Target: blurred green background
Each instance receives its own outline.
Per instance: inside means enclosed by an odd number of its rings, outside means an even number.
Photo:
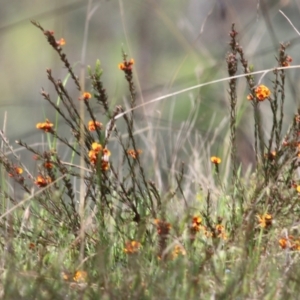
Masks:
[[[255,71],[276,66],[275,58],[280,42],[292,41],[288,52],[293,58],[293,64],[299,64],[299,37],[284,17],[278,11],[282,9],[300,31],[300,2],[296,0],[167,0],[96,0],[92,1],[58,0],[1,0],[0,21],[0,84],[1,98],[0,123],[10,140],[21,139],[30,143],[41,142],[41,135],[35,128],[35,124],[47,118],[54,119],[54,113],[40,95],[41,87],[48,91],[55,100],[55,94],[45,72],[46,68],[51,68],[55,77],[63,80],[66,76],[66,72],[56,53],[48,45],[42,33],[30,23],[31,18],[37,21],[46,29],[53,30],[57,39],[63,37],[67,41],[63,49],[78,75],[79,73],[87,15],[90,15],[85,61],[87,65],[94,66],[96,59],[100,59],[104,71],[103,80],[111,103],[123,104],[128,94],[127,86],[122,72],[118,70],[118,63],[122,61],[121,52],[123,48],[130,58],[134,58],[138,100],[146,102],[156,97],[198,84],[227,76],[225,57],[229,49],[229,33],[232,23],[236,23],[236,28],[239,33],[238,38],[250,63],[254,65]],[[195,110],[196,119],[192,129],[204,135],[215,133],[221,146],[226,135],[229,113],[227,83],[223,82],[176,96],[137,111],[138,126],[142,129],[146,114],[159,131],[167,128],[176,131],[187,118],[191,110]],[[252,161],[253,157],[251,142],[252,136],[252,122],[251,105],[246,101],[247,87],[242,79],[239,84],[239,151],[244,154],[242,160],[246,163]],[[299,72],[289,70],[286,114],[291,116],[296,106],[299,84]],[[271,115],[267,104],[263,103],[262,108],[266,124]],[[72,82],[68,82],[67,86],[71,95],[77,98],[78,93]],[[271,86],[272,75],[268,73],[262,82]],[[89,80],[85,84],[89,89]]]

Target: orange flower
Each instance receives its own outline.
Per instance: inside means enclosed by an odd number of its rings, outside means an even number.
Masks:
[[[284,237],[278,240],[279,244],[282,249],[287,249],[300,251],[300,242],[299,238],[297,239],[290,235],[291,236]]]
[[[38,175],[36,180],[35,183],[37,186],[41,187],[45,187],[50,183],[52,182],[51,178],[47,176],[48,177],[43,177],[42,175]]]
[[[296,188],[297,192],[300,193],[300,185],[297,185]]]
[[[64,46],[66,43],[64,38],[59,39],[61,40],[56,41],[56,44],[59,46]]]
[[[253,99],[253,95],[252,94],[248,94],[247,96],[247,100],[252,101]]]
[[[259,101],[263,101],[268,98],[270,97],[271,93],[269,89],[269,88],[264,85],[259,85],[255,90],[255,94],[258,100]]]
[[[270,152],[265,154],[264,156],[267,158],[271,161],[273,161],[276,157],[276,151],[272,151]]]
[[[227,235],[226,235],[224,226],[221,224],[217,224],[215,228],[216,229],[217,237],[222,238],[224,240],[226,240],[227,239]]]
[[[193,223],[194,225],[194,223],[198,225],[200,225],[202,222],[202,218],[199,216],[194,216],[192,221]]]
[[[192,233],[197,232],[199,232],[201,228],[201,224],[202,220],[201,217],[197,216],[194,216],[192,219],[192,224],[191,229]]]
[[[289,237],[285,237],[278,240],[280,241],[278,241],[281,248],[284,249],[288,248],[292,248],[293,243],[294,239],[294,237],[292,236],[287,236]]]
[[[81,100],[87,100],[91,99],[92,95],[88,92],[84,92],[83,95],[78,99]]]
[[[92,149],[90,150],[88,155],[90,160],[91,164],[96,165],[97,161],[98,155],[102,150],[102,145],[96,142],[95,142],[93,143],[92,144]]]
[[[134,63],[134,59],[129,60],[131,61],[125,61],[124,59],[123,63],[121,63],[118,65],[119,69],[125,72],[125,73],[127,72],[131,72],[132,70],[132,66]]]
[[[97,128],[102,129],[103,124],[97,121],[93,122],[95,121],[92,120],[88,122],[88,127],[89,131],[95,131],[96,129]]]
[[[130,254],[137,253],[139,250],[141,246],[142,245],[138,242],[133,240],[134,241],[130,241],[126,242],[124,250],[125,253]]]
[[[17,174],[19,174],[19,175],[23,173],[23,169],[19,167],[16,167],[15,169]]]
[[[138,155],[140,155],[142,152],[143,151],[139,149],[136,151],[132,149],[128,150],[127,149],[127,154],[129,155],[134,159],[136,159]]]
[[[257,215],[258,220],[259,224],[260,227],[263,228],[267,228],[271,226],[272,224],[272,215],[271,215],[267,213],[262,215]]]
[[[110,151],[106,148],[103,149],[102,145],[95,142],[92,145],[92,149],[90,150],[88,155],[90,160],[91,164],[95,166],[97,164],[97,160],[101,152],[102,155],[101,160],[101,170],[106,171],[108,170],[110,166],[108,160],[109,162],[109,156],[111,155]]]
[[[87,272],[79,270],[77,271],[76,271],[73,277],[73,280],[76,282],[85,282],[87,278]]]
[[[92,165],[95,165],[97,161],[97,157],[98,155],[94,150],[90,150],[88,154],[88,156]]]
[[[199,216],[194,216],[192,219],[192,224],[189,229],[190,229],[190,237],[191,241],[194,241],[196,237],[196,234],[201,231],[202,229],[204,233],[206,230],[205,226],[201,225],[202,221],[202,218]]]
[[[295,250],[300,251],[300,240],[298,239],[296,240],[295,240],[293,244],[290,246],[292,246],[292,250]]]
[[[96,142],[95,142],[93,143],[92,144],[92,150],[93,150],[98,154],[101,150],[102,152],[102,145]]]
[[[120,70],[124,70],[125,68],[125,67],[124,63],[120,63],[118,66],[118,67]]]
[[[17,175],[21,175],[23,173],[23,169],[19,167],[14,167],[11,173],[8,174],[9,177],[13,177]]]
[[[110,165],[109,162],[105,161],[106,160],[102,160],[101,163],[101,170],[104,171],[105,171],[109,170]]]
[[[214,156],[211,157],[211,162],[215,164],[216,165],[220,164],[221,162],[221,158]]]
[[[178,257],[178,255],[180,255],[185,256],[186,254],[186,250],[180,245],[175,245],[174,249],[173,249],[171,257],[173,258],[171,259],[174,259]]]
[[[53,128],[51,127],[55,126],[47,119],[46,120],[44,123],[38,123],[36,124],[36,128],[44,131],[45,132],[53,132]]]

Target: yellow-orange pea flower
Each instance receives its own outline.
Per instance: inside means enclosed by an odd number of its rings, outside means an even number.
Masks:
[[[140,155],[142,152],[143,151],[139,149],[136,151],[133,149],[129,149],[128,151],[127,149],[127,154],[133,158],[134,159],[136,159],[138,155]]]
[[[101,163],[101,170],[104,171],[105,171],[109,170],[110,166],[109,162],[105,160],[102,160]]]
[[[267,213],[266,213],[262,215],[257,215],[258,220],[259,224],[260,227],[262,228],[266,228],[272,225],[272,215]]]
[[[222,238],[224,240],[226,240],[227,239],[227,235],[226,235],[224,226],[221,224],[217,224],[215,228],[216,229],[217,237]]]
[[[214,156],[211,157],[211,162],[215,164],[216,164],[216,165],[221,163],[221,158]]]
[[[43,177],[42,175],[38,175],[35,181],[35,184],[40,187],[46,187],[48,184],[52,182],[51,178],[47,176],[48,177]]]
[[[90,160],[91,164],[96,165],[97,161],[98,155],[102,150],[103,149],[101,144],[100,144],[96,142],[95,142],[93,143],[92,144],[92,149],[90,150],[88,155]]]
[[[186,254],[186,250],[180,245],[175,245],[175,247],[173,249],[171,257],[173,259],[177,258],[180,255],[185,256]]]
[[[36,124],[36,128],[44,131],[45,132],[53,132],[53,128],[52,127],[54,126],[47,118],[46,121],[42,123],[38,123]]]
[[[80,270],[79,270],[75,272],[73,278],[74,281],[77,282],[85,282],[87,278],[87,272]]]
[[[60,46],[64,46],[66,43],[64,38],[59,39],[61,40],[56,41],[57,45]]]
[[[134,241],[130,241],[126,242],[124,250],[125,253],[130,254],[137,253],[139,250],[141,246],[142,245],[138,242],[133,240]]]
[[[9,173],[8,176],[10,177],[14,177],[16,175],[21,175],[23,173],[23,169],[20,167],[15,167],[11,170],[13,171]]]
[[[118,66],[120,70],[127,72],[132,70],[132,66],[134,63],[134,59],[130,59],[130,61],[124,61],[124,62],[119,64]]]
[[[271,93],[268,87],[264,85],[258,85],[260,86],[256,87],[255,92],[256,98],[257,96],[258,101],[264,101],[266,99],[270,97]]]
[[[103,125],[103,124],[97,121],[94,121],[92,120],[88,122],[88,127],[89,131],[95,131],[97,127],[98,128],[101,129]]]
[[[194,233],[199,232],[202,227],[201,224],[202,220],[200,216],[194,216],[192,219],[192,224],[190,228],[192,233]]]
[[[84,92],[80,98],[78,99],[81,100],[87,100],[91,99],[92,95],[88,92]]]
[[[93,143],[92,144],[92,151],[93,149],[96,153],[100,153],[98,152],[102,151],[103,148],[102,145],[96,142],[95,142]]]
[[[294,237],[290,235],[286,237],[281,238],[281,239],[278,240],[280,241],[278,241],[281,248],[284,249],[288,248],[292,248],[294,243]]]

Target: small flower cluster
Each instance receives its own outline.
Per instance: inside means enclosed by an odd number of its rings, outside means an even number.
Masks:
[[[227,240],[227,236],[225,231],[225,227],[221,224],[217,224],[215,227],[215,229],[216,237],[224,240]]]
[[[260,228],[267,229],[271,227],[272,223],[272,215],[267,213],[266,213],[262,215],[257,215],[258,223],[260,224],[258,224]]]
[[[256,96],[259,101],[263,101],[268,98],[270,97],[271,93],[269,89],[269,88],[264,85],[259,85],[255,90],[255,92]]]
[[[89,131],[96,131],[96,127],[97,128],[101,130],[103,126],[103,124],[97,121],[90,120],[88,123],[88,127]]]
[[[142,245],[138,242],[133,240],[134,241],[130,241],[126,242],[125,247],[123,250],[126,254],[133,254],[138,252],[141,246]]]
[[[101,144],[94,142],[92,145],[92,149],[90,150],[88,155],[91,163],[94,166],[96,166],[98,162],[98,157],[102,156],[101,157],[101,170],[106,171],[109,169],[109,156],[111,155],[110,151],[106,148],[103,148]]]
[[[220,164],[221,162],[221,158],[214,156],[211,157],[211,162],[216,165]]]
[[[47,133],[49,132],[53,133],[54,132],[53,127],[54,126],[53,123],[51,123],[47,118],[45,122],[38,123],[36,124],[36,128],[41,130]]]
[[[287,249],[300,251],[300,238],[296,239],[293,236],[289,235],[289,236],[279,239],[279,244],[282,249]]]
[[[130,156],[134,159],[136,159],[142,152],[143,151],[139,149],[136,151],[133,149],[129,149],[128,151],[127,149],[127,154]]]
[[[74,282],[81,283],[86,282],[87,278],[87,273],[86,271],[78,270],[76,270],[72,277],[70,273],[64,272],[61,273],[62,277],[65,281],[68,281],[73,280]]]
[[[195,238],[196,233],[201,231],[202,230],[204,234],[207,238],[211,237],[216,238],[220,238],[224,240],[228,239],[225,231],[225,227],[221,224],[216,224],[212,231],[214,232],[209,231],[205,225],[202,225],[202,218],[199,216],[194,216],[192,219],[192,224],[190,227],[190,234],[191,234],[190,238],[192,241],[196,239]]]
[[[50,44],[54,44],[52,45],[54,46],[58,47],[56,48],[64,46],[66,43],[65,39],[64,38],[60,38],[60,39],[55,41],[55,44],[54,42]],[[48,37],[48,40],[50,36],[53,40],[54,38],[54,31],[52,30],[46,30],[45,32],[44,30],[44,34]]]
[[[52,182],[51,178],[48,176],[46,176],[38,175],[35,181],[35,184],[39,187],[45,187]]]
[[[9,174],[7,175],[10,177],[19,177],[22,173],[23,175],[23,169],[20,167],[14,166],[11,170]]]
[[[254,90],[257,100],[261,102],[269,98],[271,94],[271,93],[268,87],[264,85],[260,85]],[[251,94],[250,93],[247,97],[248,100],[251,101],[253,100],[253,95]]]
[[[211,158],[211,162],[214,164],[216,173],[218,174],[219,172],[219,165],[221,162],[221,158],[220,158],[216,156],[212,156]]]
[[[64,38],[62,38],[57,41],[56,42],[58,46],[64,46],[66,43]]]
[[[73,280],[76,282],[86,282],[87,276],[87,272],[81,270],[77,270],[79,271],[76,271],[73,277]]]
[[[134,63],[134,59],[130,59],[129,61],[124,60],[123,63],[121,63],[118,65],[119,69],[123,71],[127,74],[127,73],[131,73],[132,71],[132,67]]]
[[[23,169],[21,167],[14,165],[9,165],[7,169],[8,175],[8,176],[12,178],[16,181],[22,184],[23,184],[25,179],[24,178],[23,173]]]
[[[200,224],[202,223],[202,218],[199,216],[194,216],[192,219],[192,224],[190,228],[190,230],[192,234],[195,234],[200,231],[203,227],[204,226]]]
[[[171,259],[176,259],[179,255],[184,256],[186,255],[186,251],[182,245],[175,245],[171,254]]]
[[[87,100],[91,99],[92,95],[88,92],[84,92],[80,98],[79,96],[79,100],[83,100],[87,101]]]

